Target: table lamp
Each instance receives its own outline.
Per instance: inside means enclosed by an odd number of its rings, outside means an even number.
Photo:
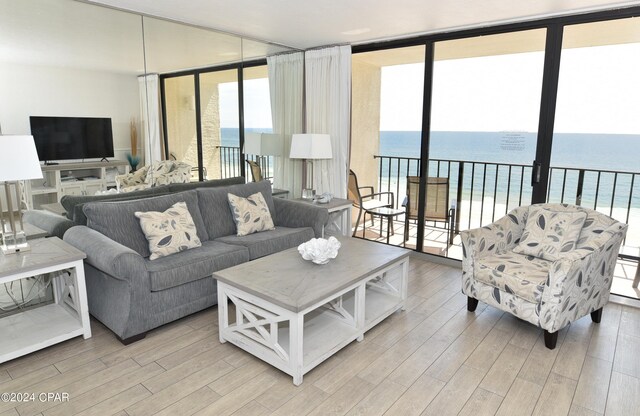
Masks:
[[[293,134],[289,158],[294,159],[303,159],[303,177],[302,181],[303,185],[303,198],[312,199],[314,194],[313,186],[313,159],[332,159],[332,151],[330,135],[326,134]],[[311,163],[310,188],[306,188],[308,180],[307,175],[307,163]]]
[[[267,133],[258,133],[252,132],[245,134],[244,149],[244,153],[261,156],[283,156],[283,135]]]
[[[0,230],[2,235],[0,248],[3,254],[10,254],[30,250],[27,242],[23,224],[21,208],[22,194],[21,187],[18,181],[42,178],[42,173],[33,137],[29,135],[5,135],[0,137],[0,182],[4,182],[7,210],[7,219],[5,219],[4,207],[0,205]]]

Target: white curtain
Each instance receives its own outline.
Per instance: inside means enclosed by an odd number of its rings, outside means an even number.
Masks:
[[[331,139],[333,158],[328,160],[314,160],[313,183],[317,193],[331,192],[335,197],[347,198],[348,163],[350,140],[351,75],[351,46],[335,46],[306,52],[305,57],[306,133],[330,134]]]
[[[293,198],[301,197],[302,181],[302,165],[300,160],[289,159],[289,154],[292,134],[303,132],[303,104],[304,52],[298,52],[271,56],[267,58],[273,127],[273,132],[284,136],[285,140],[284,153],[283,157],[275,157],[274,182],[274,188],[288,189]]]
[[[141,109],[141,127],[144,150],[144,165],[149,165],[163,159],[162,154],[162,115],[160,101],[159,78],[159,74],[151,74],[138,77]]]

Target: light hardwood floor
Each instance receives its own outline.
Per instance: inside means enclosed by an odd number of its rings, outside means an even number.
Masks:
[[[53,415],[268,415],[438,415],[640,415],[640,310],[612,303],[605,308],[601,324],[595,325],[588,316],[562,330],[555,351],[545,349],[541,330],[481,303],[475,313],[466,312],[466,299],[460,292],[460,270],[411,258],[408,311],[396,313],[366,334],[363,342],[354,342],[305,376],[302,386],[295,388],[290,377],[231,345],[218,343],[216,307],[149,332],[146,339],[125,347],[100,323],[92,321],[94,336],[90,340],[75,339],[0,365],[0,392],[40,393],[67,392],[70,399],[65,403],[32,401],[20,403],[0,402],[0,416]]]

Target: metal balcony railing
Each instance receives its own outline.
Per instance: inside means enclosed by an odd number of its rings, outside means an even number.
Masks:
[[[232,177],[239,176],[241,171],[240,166],[240,151],[239,147],[225,146],[216,146],[219,150],[220,164],[221,169],[220,176],[221,179]],[[244,155],[246,159],[257,162],[261,167],[263,178],[271,180],[273,177],[273,156]],[[246,176],[249,181],[251,180],[251,174],[247,171]]]
[[[509,210],[531,202],[531,189],[529,185],[532,169],[530,165],[436,159],[430,159],[428,166],[428,176],[448,177],[450,186],[449,193],[451,201],[456,207],[455,230],[469,229],[486,225],[505,215]],[[640,172],[585,169],[566,167],[551,167],[547,202],[576,204],[598,210],[628,224],[629,228],[625,244],[636,246],[640,246]],[[406,194],[406,176],[419,176],[420,168],[420,160],[415,158],[375,155],[374,157],[378,162],[378,190],[383,191],[391,191],[395,193],[396,209],[400,206]]]

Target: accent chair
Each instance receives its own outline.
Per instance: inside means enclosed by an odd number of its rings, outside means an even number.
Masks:
[[[558,331],[589,313],[594,323],[600,323],[603,308],[608,302],[614,271],[620,246],[626,235],[627,225],[599,212],[577,206],[561,204],[535,204],[514,209],[508,215],[485,227],[461,232],[463,254],[462,271],[462,291],[468,298],[468,311],[474,312],[479,301],[512,314],[543,329],[546,348],[554,349],[557,341]]]

